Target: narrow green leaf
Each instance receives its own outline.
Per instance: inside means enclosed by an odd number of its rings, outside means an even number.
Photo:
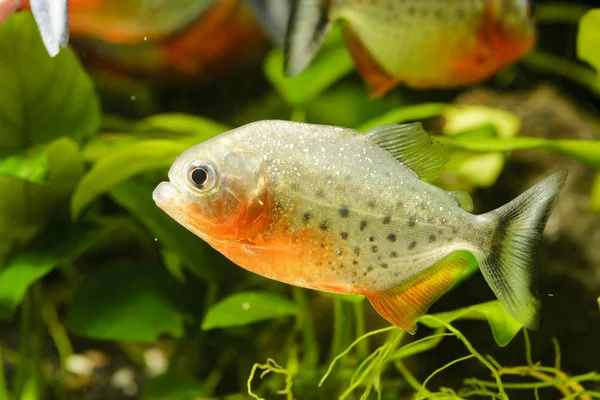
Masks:
[[[0,319],[10,318],[16,308],[22,301],[29,287],[36,281],[44,276],[60,264],[71,261],[91,246],[102,233],[87,226],[60,226],[38,239],[35,246],[25,249],[10,259],[8,263],[0,272]]]
[[[343,42],[339,30],[333,29],[317,55],[310,65],[300,74],[294,77],[286,77],[283,72],[283,65],[284,55],[282,49],[274,49],[267,55],[264,65],[264,71],[267,78],[278,92],[291,107],[303,107],[340,79],[354,70],[354,64],[352,58]]]
[[[366,132],[378,126],[389,124],[397,124],[409,121],[428,119],[440,115],[450,106],[442,103],[426,103],[416,105],[406,106],[393,110],[378,117],[359,125],[356,129],[363,132]]]
[[[115,186],[131,178],[136,175],[147,171],[159,169],[168,169],[178,155],[190,147],[190,143],[168,140],[155,139],[140,141],[119,149],[114,152],[100,159],[80,181],[72,199],[71,210],[72,216],[75,220],[85,208],[99,196],[105,193]]]
[[[257,292],[246,292],[234,294],[222,300],[211,308],[207,313],[202,324],[202,329],[207,330],[218,328],[224,328],[247,325],[259,321],[291,315],[297,315],[299,311],[296,305],[287,299],[273,293],[256,291]]]
[[[183,333],[182,319],[175,308],[171,293],[165,290],[165,285],[175,284],[166,272],[152,265],[129,262],[117,262],[98,269],[87,275],[70,304],[67,312],[66,325],[74,333],[86,337],[103,340],[136,341],[154,342],[162,334],[168,334],[179,338]]]
[[[192,377],[184,373],[169,372],[150,379],[145,386],[141,396],[141,400],[183,400],[198,399],[199,397],[206,396],[206,392],[201,382],[197,381]]]
[[[600,72],[600,8],[591,10],[584,15],[579,24],[579,30],[577,38],[577,54],[580,59],[587,62],[598,72]]]
[[[540,138],[527,137],[507,138],[481,138],[477,140],[470,140],[459,137],[453,137],[435,136],[443,145],[450,148],[459,149],[475,152],[508,152],[517,150],[538,149],[538,150],[551,151],[562,154],[591,165],[600,169],[600,141],[588,140],[552,140]]]
[[[10,176],[0,176],[0,239],[0,266],[5,256],[13,247],[25,245],[32,238],[41,231],[47,223],[68,216],[68,201],[74,187],[84,171],[83,161],[76,144],[70,138],[60,138],[46,147],[45,154],[47,169],[47,178],[43,184],[36,183]]]
[[[110,191],[110,197],[126,209],[147,228],[156,241],[178,255],[183,263],[197,276],[208,282],[214,282],[220,277],[221,271],[216,265],[215,252],[202,240],[187,230],[172,219],[157,206],[152,199],[152,192],[154,188],[143,184],[131,181],[114,188]]]
[[[496,343],[500,346],[505,346],[512,340],[523,326],[511,317],[506,311],[499,301],[492,301],[458,309],[452,311],[435,314],[432,315],[445,322],[450,323],[457,320],[487,320],[489,324]],[[442,326],[438,321],[426,315],[421,318],[419,322],[431,328],[438,328]]]
[[[4,93],[0,100],[0,124],[2,131],[0,138],[0,157],[17,153],[28,147],[45,144],[61,136],[67,135],[79,144],[95,133],[99,125],[100,112],[99,103],[91,79],[87,76],[74,53],[69,49],[62,50],[54,59],[49,57],[44,47],[36,24],[31,14],[27,12],[13,14],[0,25],[0,73],[0,93]]]
[[[146,118],[137,123],[135,129],[139,132],[162,132],[173,133],[181,135],[192,135],[197,136],[212,137],[231,129],[229,126],[217,122],[209,119],[197,116],[179,113],[170,113],[166,114],[158,114]]]

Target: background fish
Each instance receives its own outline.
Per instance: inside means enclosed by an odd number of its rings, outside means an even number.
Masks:
[[[187,85],[193,80],[208,80],[232,73],[261,58],[266,50],[266,37],[246,2],[239,0],[70,0],[69,5],[70,18],[69,23],[73,46],[81,54],[86,54],[82,59],[91,70],[100,71],[107,75],[133,74],[152,78],[154,82],[173,83],[183,82]],[[31,0],[32,9],[35,3],[50,0]],[[23,7],[28,8],[31,4],[25,0]]]
[[[391,323],[414,333],[416,320],[461,277],[466,265],[466,251],[475,256],[489,285],[508,311],[521,323],[530,328],[537,327],[540,307],[533,275],[536,248],[556,198],[566,179],[567,171],[556,173],[503,207],[483,215],[474,215],[467,211],[473,206],[467,194],[447,192],[422,180],[433,178],[442,171],[449,156],[440,144],[431,140],[420,124],[381,126],[364,135],[352,129],[279,121],[263,121],[246,125],[191,148],[178,158],[169,171],[170,182],[163,182],[154,191],[154,201],[169,215],[238,265],[269,278],[299,286],[337,293],[366,295],[377,311]]]
[[[69,18],[67,0],[31,0],[31,5],[29,0],[22,1],[20,0],[0,0],[0,23],[6,19],[11,14],[24,4],[26,7],[30,7],[39,29],[44,44],[50,56],[53,57],[59,53],[60,47],[67,48],[69,37]]]
[[[398,83],[414,87],[451,87],[471,84],[489,77],[499,69],[513,62],[530,50],[535,41],[534,27],[528,16],[530,6],[527,0],[326,0],[300,0],[294,4],[287,34],[286,45],[285,72],[289,75],[295,75],[301,72],[316,54],[333,21],[343,20],[347,42],[359,71],[374,96],[380,96]]]

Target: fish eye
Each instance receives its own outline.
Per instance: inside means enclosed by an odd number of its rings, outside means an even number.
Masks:
[[[213,188],[216,182],[216,170],[214,166],[207,162],[195,162],[191,164],[188,168],[187,173],[187,178],[188,182],[193,188],[204,191],[209,190]]]

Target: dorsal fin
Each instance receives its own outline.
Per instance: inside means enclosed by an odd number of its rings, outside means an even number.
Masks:
[[[457,191],[452,191],[450,192],[456,200],[459,206],[465,210],[469,212],[472,212],[474,207],[472,198],[471,197],[466,191],[462,190],[455,190]]]
[[[423,128],[421,123],[386,125],[375,128],[367,132],[366,135],[369,139],[383,148],[393,155],[396,159],[416,173],[419,178],[430,181],[438,177],[440,173],[444,171],[445,165],[449,159],[449,155],[442,145],[438,142],[433,140]]]
[[[294,76],[302,72],[314,57],[324,41],[325,37],[332,25],[329,14],[330,8],[330,2],[325,0],[298,0],[293,3],[289,19],[286,36],[284,44],[284,71],[286,76]]]

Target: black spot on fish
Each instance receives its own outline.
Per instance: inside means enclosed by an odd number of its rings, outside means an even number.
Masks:
[[[446,224],[447,223],[447,219],[445,218],[441,218],[440,221],[442,224]]]
[[[408,226],[410,227],[414,227],[416,224],[416,218],[414,217],[410,217],[408,222]]]
[[[378,246],[375,245],[371,247],[371,251],[374,253],[378,252]]]
[[[454,227],[452,229],[452,233],[454,233],[454,234],[458,233],[458,228]]]
[[[373,236],[372,235],[369,239],[370,242],[374,242],[375,241],[375,237]]]
[[[432,234],[432,235],[429,236],[429,241],[430,243],[435,241],[436,240],[436,236]]]
[[[381,266],[381,268],[386,269],[390,266],[386,263],[382,263]]]
[[[320,247],[321,245],[321,248],[325,248],[325,244],[321,243]]]
[[[339,248],[336,248],[336,255],[339,256],[343,255],[343,250],[342,252],[341,248],[337,247]]]
[[[442,234],[442,232],[444,231],[440,230],[439,229],[438,234]]]
[[[397,208],[401,208],[405,206],[404,205],[402,202],[398,202],[397,204]]]
[[[420,207],[421,209],[426,210],[427,210],[428,206],[427,203],[423,202],[421,202]]]
[[[340,236],[343,240],[347,240],[348,238],[348,233],[346,232],[342,232],[341,231]]]
[[[393,258],[398,258],[398,253],[394,251],[393,250],[390,254],[390,257]]]
[[[358,265],[358,261],[357,260],[353,260],[352,263],[354,265]]]
[[[329,222],[327,221],[322,221],[320,225],[320,229],[324,231],[327,231],[329,228]]]
[[[338,210],[341,217],[346,218],[349,216],[349,211],[348,207],[344,206]]]
[[[363,272],[363,274],[362,275],[366,277],[368,273],[367,272]]]
[[[309,222],[312,217],[312,214],[310,212],[306,212],[306,214],[305,212],[302,218],[303,222],[307,223],[308,222]]]
[[[339,265],[339,269],[343,269],[344,268],[344,264],[342,263],[340,264]]]
[[[408,247],[409,250],[411,250],[415,248],[417,244],[417,242],[416,241],[412,241]]]
[[[354,252],[357,256],[360,255],[360,249],[359,247],[355,247],[353,250]]]
[[[360,223],[360,230],[363,231],[366,227],[368,223],[366,220],[362,220]]]
[[[375,208],[376,204],[375,201],[369,201],[368,203],[368,207],[373,208]]]
[[[324,197],[324,191],[320,189],[318,191],[317,189],[316,195],[317,197],[322,198]]]
[[[435,223],[435,219],[432,217],[428,217],[426,221],[426,222],[430,224],[434,224]]]
[[[448,238],[447,242],[450,243],[455,239],[452,238]]]
[[[374,267],[373,266],[369,266],[367,269],[368,272],[370,272],[374,270]]]
[[[293,191],[297,191],[299,189],[299,185],[295,182],[291,183],[290,187]]]
[[[389,224],[391,221],[391,216],[385,216],[382,221],[384,225],[385,224]]]
[[[395,242],[397,240],[397,236],[396,235],[392,233],[387,236],[387,239],[391,242]]]
[[[399,272],[394,272],[393,275],[394,277],[398,277],[399,276]]]

